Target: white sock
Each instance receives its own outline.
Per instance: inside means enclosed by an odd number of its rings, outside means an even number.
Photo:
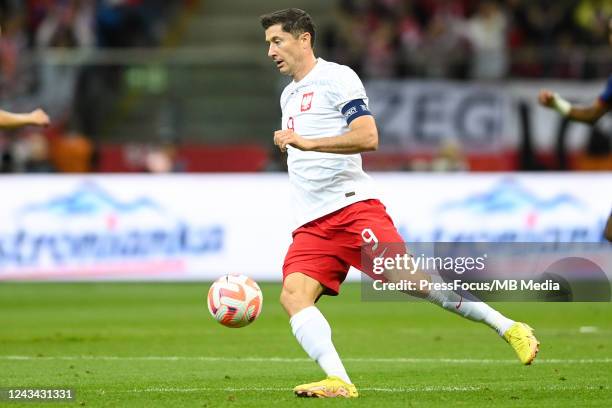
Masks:
[[[506,317],[483,302],[470,301],[463,298],[453,291],[447,291],[431,290],[427,298],[431,302],[441,306],[445,309],[460,315],[471,320],[485,323],[496,331],[501,337],[511,327],[514,321]]]
[[[316,361],[328,376],[335,376],[339,377],[348,383],[352,383],[349,378],[337,352],[332,342],[331,333],[331,329],[328,322],[319,310],[314,306],[310,306],[291,316],[290,323],[294,335],[300,344],[310,357]]]

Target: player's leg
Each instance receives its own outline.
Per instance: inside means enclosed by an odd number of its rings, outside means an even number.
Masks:
[[[325,289],[318,281],[302,273],[294,272],[285,277],[281,294],[281,303],[289,315],[292,331],[297,340],[309,356],[316,361],[326,374],[328,378],[318,383],[304,384],[296,387],[294,390],[298,396],[310,396],[333,397],[335,392],[344,392],[348,395],[337,395],[341,396],[349,396],[350,390],[344,389],[342,385],[352,384],[332,341],[331,327],[323,315],[315,305],[315,301],[322,295]],[[334,377],[342,380],[335,391],[331,390]]]
[[[451,290],[441,290],[433,289],[428,292],[426,299],[433,303],[438,305],[447,310],[471,320],[484,323],[492,328],[512,346],[521,362],[526,365],[530,364],[535,358],[539,350],[539,342],[534,335],[533,329],[525,323],[513,321],[494,309],[486,303],[479,301],[464,299],[462,296]]]
[[[511,320],[484,302],[472,301],[467,301],[454,291],[423,288],[417,284],[417,290],[409,292],[410,295],[425,299],[449,311],[471,320],[484,323],[492,328],[512,346],[523,364],[531,364],[539,349],[539,343],[533,334],[533,330],[525,324]],[[382,204],[376,200],[369,200],[361,205],[354,224],[351,228],[354,236],[358,236],[361,240],[360,245],[365,245],[364,250],[369,251],[372,258],[380,256],[393,257],[399,249],[406,251],[406,247],[397,244],[404,242]],[[424,279],[431,281],[432,277],[421,271],[414,271],[414,274],[403,271],[390,271],[385,274],[385,278],[392,281],[398,281],[402,279],[418,282]],[[369,267],[364,268],[360,253],[359,268],[370,275]],[[355,266],[354,260],[350,263]]]
[[[289,315],[292,331],[297,340],[309,356],[318,363],[328,377],[324,381],[300,385],[293,389],[298,396],[315,397],[357,397],[358,394],[345,369],[332,341],[331,327],[314,302],[323,294],[329,292],[336,294],[349,266],[343,264],[335,257],[321,254],[331,250],[321,245],[314,234],[296,234],[287,255],[283,269],[284,279],[280,299],[282,305]]]
[[[471,320],[484,323],[496,331],[501,337],[515,322],[483,302],[464,298],[459,294],[451,290],[446,290],[432,289],[430,290],[424,289],[422,295],[425,299],[449,311]]]

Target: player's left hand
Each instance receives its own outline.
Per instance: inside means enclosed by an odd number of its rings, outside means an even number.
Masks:
[[[311,141],[301,136],[290,129],[285,130],[279,130],[274,132],[274,144],[278,146],[281,151],[284,152],[287,150],[287,146],[290,145],[298,149],[306,151],[311,149]]]

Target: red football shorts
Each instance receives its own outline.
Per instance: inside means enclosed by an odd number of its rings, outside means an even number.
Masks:
[[[350,265],[379,280],[380,276],[372,274],[372,259],[377,256],[393,257],[407,253],[402,238],[393,223],[384,206],[379,200],[370,199],[355,203],[303,225],[293,232],[293,241],[288,250],[283,264],[283,279],[291,273],[300,272],[320,282],[326,289],[325,294],[337,296],[341,283],[345,280]],[[395,245],[385,245],[393,242]]]

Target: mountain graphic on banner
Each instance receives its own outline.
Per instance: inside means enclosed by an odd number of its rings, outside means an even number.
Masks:
[[[547,211],[559,209],[565,206],[578,210],[585,208],[578,198],[568,194],[560,194],[548,199],[541,199],[532,192],[522,186],[514,179],[508,178],[501,181],[489,191],[484,193],[472,195],[460,200],[448,202],[437,208],[439,213],[455,210],[464,210],[479,214],[487,214],[504,213],[527,210],[538,211]]]
[[[46,213],[64,216],[87,215],[92,215],[109,212],[121,214],[128,214],[137,212],[143,210],[147,210],[157,212],[164,212],[155,202],[148,198],[141,197],[131,201],[122,202],[114,197],[94,182],[89,181],[83,183],[77,187],[75,191],[67,195],[54,198],[42,203],[29,205],[21,209],[20,214],[25,215],[36,213]]]

